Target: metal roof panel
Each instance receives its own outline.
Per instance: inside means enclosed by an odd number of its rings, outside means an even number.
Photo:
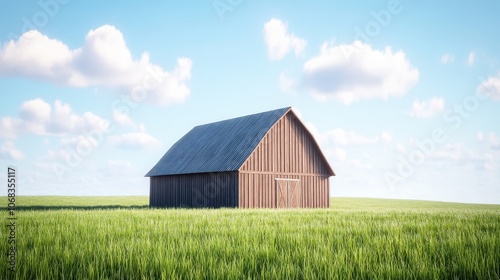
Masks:
[[[171,147],[154,167],[146,174],[147,177],[168,175],[200,173],[214,172],[237,171],[254,150],[261,140],[276,122],[292,108],[288,107],[279,109],[198,126],[196,126],[179,140]]]

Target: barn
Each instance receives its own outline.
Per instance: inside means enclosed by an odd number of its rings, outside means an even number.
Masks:
[[[146,175],[150,180],[150,207],[207,207],[211,208],[226,207],[253,208],[306,208],[329,207],[329,177],[335,175],[314,138],[290,107],[288,107],[232,119],[196,126],[173,145]]]

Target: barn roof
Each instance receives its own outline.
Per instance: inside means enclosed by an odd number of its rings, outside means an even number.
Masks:
[[[270,111],[197,126],[195,127],[173,145],[160,160],[146,175],[148,177],[155,176],[181,174],[213,172],[232,171],[238,170],[272,126],[287,112],[292,108],[288,107]]]
[[[181,174],[234,171],[237,171],[251,154],[266,134],[278,120],[291,110],[291,107],[287,107],[270,111],[197,126],[190,131],[173,145],[160,160],[146,175],[146,177]]]

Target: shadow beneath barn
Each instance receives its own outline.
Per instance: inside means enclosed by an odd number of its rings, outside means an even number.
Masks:
[[[89,206],[67,205],[63,205],[59,206],[55,205],[31,205],[29,206],[16,206],[16,211],[45,211],[68,210],[90,211],[101,210],[130,210],[147,209],[151,208],[147,205],[103,205]]]

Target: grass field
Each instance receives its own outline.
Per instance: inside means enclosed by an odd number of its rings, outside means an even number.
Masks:
[[[148,197],[19,197],[16,216],[17,268],[15,275],[20,279],[293,279],[500,279],[500,205],[479,205],[417,201],[337,198],[332,200],[330,209],[279,210],[273,209],[219,209],[215,210],[151,209],[147,207]],[[0,279],[16,278],[7,268],[7,261],[2,261]],[[7,230],[4,226],[1,233],[0,250],[7,253]],[[4,206],[0,217],[7,224],[7,211]]]

